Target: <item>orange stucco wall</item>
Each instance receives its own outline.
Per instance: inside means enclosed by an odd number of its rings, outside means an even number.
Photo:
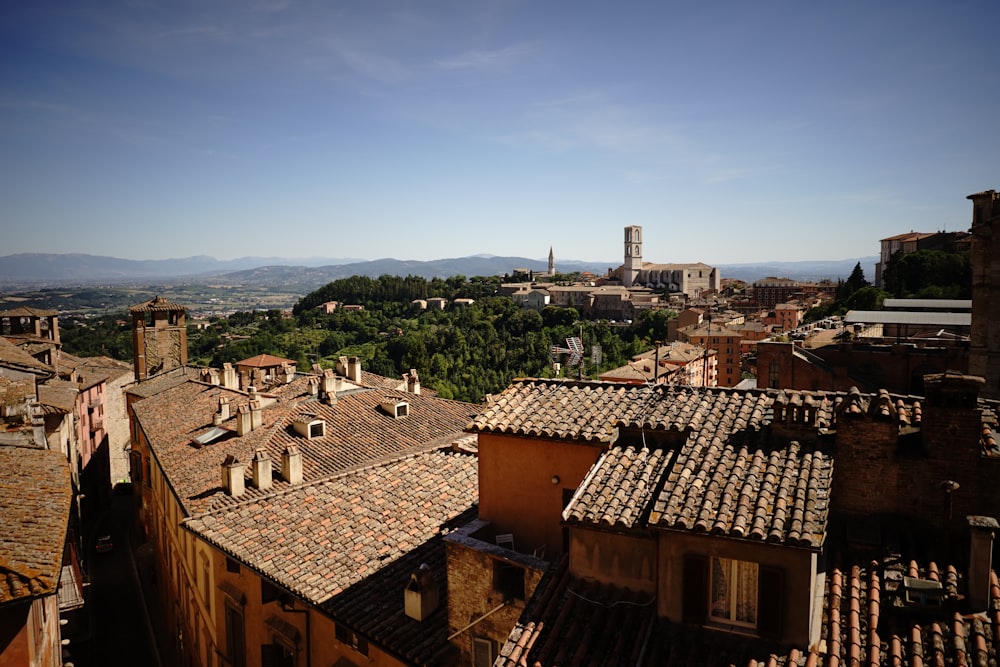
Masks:
[[[656,537],[649,535],[629,535],[574,527],[571,533],[570,568],[574,575],[587,579],[594,579],[637,591],[656,594]]]
[[[575,490],[605,448],[599,446],[488,434],[479,434],[479,476],[480,518],[492,522],[498,533],[513,532],[515,548],[519,551],[529,553],[544,545],[546,558],[551,558],[563,552],[561,517],[564,491]]]

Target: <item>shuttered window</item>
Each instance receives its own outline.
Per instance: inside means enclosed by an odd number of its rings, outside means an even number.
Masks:
[[[683,589],[682,593],[683,607],[682,621],[686,623],[703,624],[707,622],[708,612],[708,558],[700,555],[691,554],[684,556],[683,565]]]

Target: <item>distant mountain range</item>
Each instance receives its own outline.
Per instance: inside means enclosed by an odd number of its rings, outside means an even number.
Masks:
[[[337,279],[358,275],[376,277],[381,275],[420,276],[425,278],[509,274],[519,268],[543,271],[547,269],[547,260],[483,255],[427,261],[384,259],[365,261],[356,259],[248,257],[230,260],[220,260],[206,256],[161,260],[131,260],[82,254],[34,254],[0,256],[0,289],[8,291],[24,287],[61,287],[83,285],[146,285],[163,282],[194,284],[203,283],[252,284],[264,287],[296,288],[309,291]],[[846,278],[859,261],[869,280],[873,279],[876,256],[831,261],[770,262],[718,265],[722,276],[751,282],[764,277],[775,276],[807,281]],[[566,273],[585,271],[600,275],[621,264],[615,261],[600,263],[564,260],[557,262],[557,270]]]

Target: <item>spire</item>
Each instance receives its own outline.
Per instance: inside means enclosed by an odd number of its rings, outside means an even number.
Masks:
[[[550,250],[548,258],[548,273],[551,275],[555,275],[555,263],[554,254],[552,246],[550,246]]]

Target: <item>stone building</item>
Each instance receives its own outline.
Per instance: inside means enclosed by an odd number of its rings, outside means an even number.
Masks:
[[[721,287],[721,277],[718,269],[703,263],[679,264],[660,264],[643,261],[643,251],[642,226],[626,226],[624,234],[624,264],[610,274],[627,288],[642,286],[656,290],[662,290],[669,294],[682,294],[694,298],[708,292],[718,292]]]

